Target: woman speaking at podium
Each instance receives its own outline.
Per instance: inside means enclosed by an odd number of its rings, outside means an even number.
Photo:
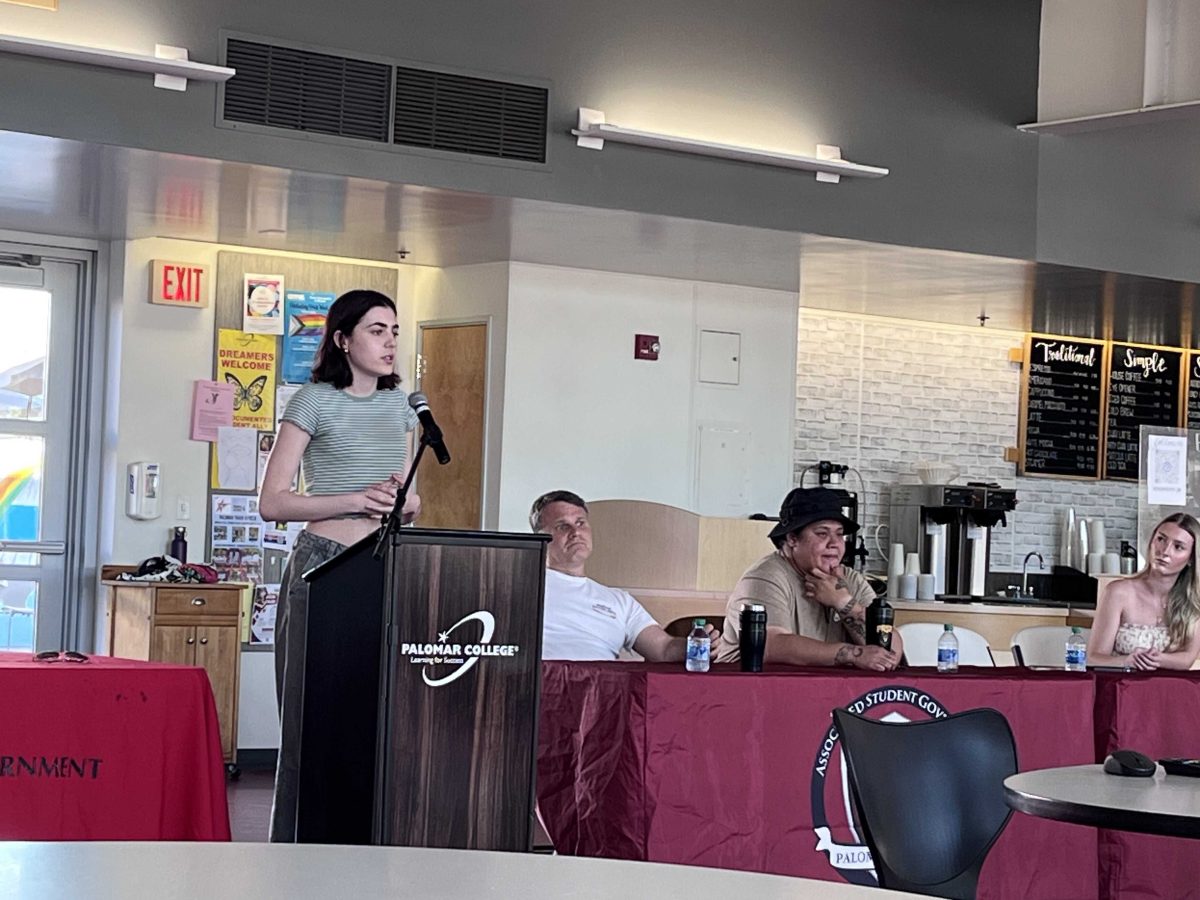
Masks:
[[[391,513],[411,459],[412,433],[418,421],[394,370],[398,328],[394,301],[376,291],[354,290],[340,296],[331,307],[312,371],[311,382],[300,387],[286,407],[264,476],[259,503],[260,516],[267,521],[306,522],[288,558],[279,593],[275,633],[275,665],[281,732],[270,836],[271,841],[294,842],[308,587],[301,575],[374,532],[382,517]],[[405,523],[419,513],[419,496],[410,492],[402,509]],[[297,475],[302,474],[303,493],[296,489]]]

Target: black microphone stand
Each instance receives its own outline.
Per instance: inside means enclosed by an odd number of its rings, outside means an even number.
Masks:
[[[372,557],[377,560],[381,559],[385,551],[389,537],[399,529],[402,524],[403,509],[409,488],[415,476],[419,464],[425,449],[431,442],[430,437],[423,428],[416,452],[405,481],[398,491],[395,503],[391,512],[382,518],[380,531]]]

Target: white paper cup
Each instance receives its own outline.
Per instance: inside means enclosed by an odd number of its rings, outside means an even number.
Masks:
[[[903,574],[899,580],[899,590],[901,599],[917,599],[917,587],[918,575]]]
[[[1102,574],[1103,570],[1105,554],[1095,552],[1087,553],[1086,560],[1086,574],[1091,575]]]
[[[933,600],[935,595],[935,577],[931,574],[921,574],[917,576],[917,599],[922,600]]]
[[[1118,553],[1114,552],[1108,552],[1103,555],[1102,574],[1120,574],[1120,557]]]
[[[906,559],[904,574],[907,575],[916,576],[920,574],[920,558],[918,553],[908,553]]]

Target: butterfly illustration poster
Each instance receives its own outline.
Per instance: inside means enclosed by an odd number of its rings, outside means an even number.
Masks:
[[[233,329],[219,329],[217,381],[231,385],[234,393],[233,404],[233,426],[264,431],[274,431],[274,406],[276,375],[275,338],[269,335],[247,333]]]
[[[284,333],[284,303],[285,293],[283,275],[272,275],[245,274],[244,278],[243,297],[243,331],[251,333],[279,335]]]
[[[285,324],[280,380],[289,383],[304,383],[310,380],[313,362],[325,330],[325,323],[328,311],[336,296],[330,293],[306,292],[288,290],[285,296]]]

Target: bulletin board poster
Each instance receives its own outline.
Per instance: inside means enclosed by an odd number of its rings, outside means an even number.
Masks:
[[[260,584],[254,588],[254,598],[250,615],[249,644],[273,644],[279,590],[280,584]]]
[[[285,289],[283,275],[274,275],[245,274],[243,281],[243,332],[278,335],[284,333],[284,301]]]
[[[301,384],[309,381],[317,350],[324,335],[326,319],[330,307],[336,298],[330,293],[286,291],[286,324],[283,341],[281,380],[286,383]]]
[[[233,426],[265,431],[275,431],[274,408],[276,369],[275,338],[267,335],[251,334],[233,329],[218,329],[217,382],[232,384],[234,395]]]
[[[262,582],[263,535],[267,525],[258,514],[258,498],[254,496],[230,494],[212,494],[211,536],[211,562],[222,581],[250,582],[257,585]]]

